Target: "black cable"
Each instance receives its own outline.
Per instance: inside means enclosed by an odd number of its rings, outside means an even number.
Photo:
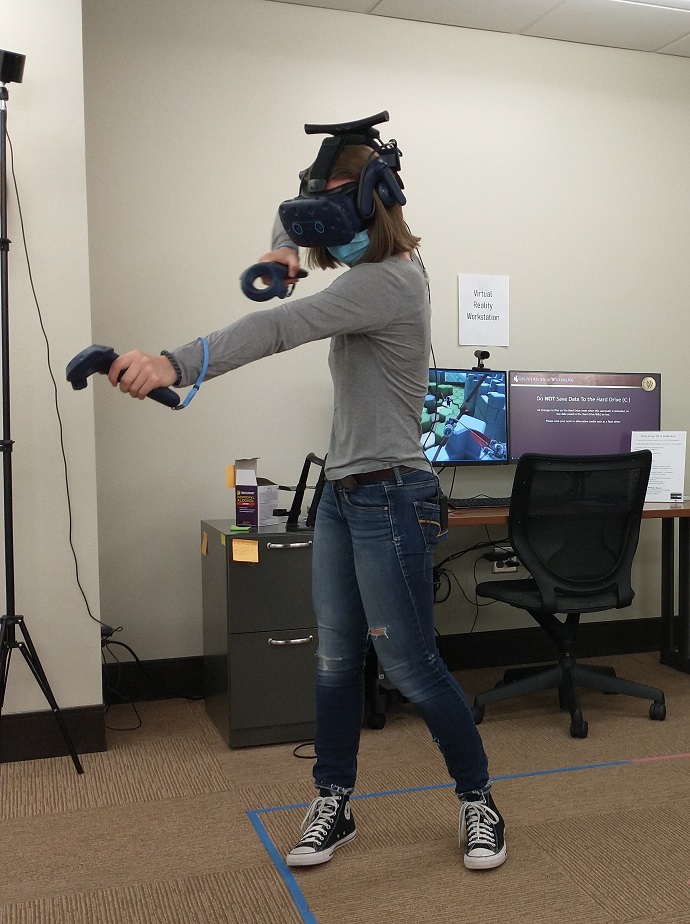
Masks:
[[[439,562],[436,563],[436,567],[440,567],[451,561],[458,559],[472,551],[476,551],[488,548],[510,542],[508,538],[497,540],[493,540],[489,537],[488,539],[478,542],[473,545],[449,554]]]
[[[450,596],[451,590],[449,571],[446,569],[434,567],[433,571],[434,603],[438,604],[446,602]],[[444,597],[440,598],[438,595],[441,589],[441,580],[445,578],[447,592]]]
[[[33,278],[25,230],[23,215],[17,181],[14,166],[14,156],[12,143],[8,132],[6,132],[10,153],[10,167],[16,199],[28,276],[41,330],[45,341],[48,371],[53,385],[55,407],[59,430],[60,447],[62,456],[68,513],[68,533],[69,543],[74,562],[76,584],[83,598],[88,615],[92,620],[105,627],[105,624],[95,617],[92,613],[88,599],[81,583],[78,560],[73,541],[73,522],[71,496],[69,487],[68,466],[64,442],[64,429],[59,406],[57,382],[53,373],[50,354],[50,344],[44,324]]]
[[[468,604],[474,608],[474,618],[470,628],[466,634],[471,634],[476,626],[480,608],[494,605],[496,601],[479,602],[476,593],[474,600],[469,596],[459,579],[452,569],[443,566],[458,559],[471,552],[491,548],[504,542],[509,542],[508,538],[501,540],[492,540],[487,526],[486,530],[488,539],[452,553],[434,565],[433,572],[434,600],[435,604],[445,603],[450,597],[452,589],[452,582],[454,581]],[[478,583],[476,569],[479,562],[485,560],[480,554],[473,563],[473,573],[475,589]],[[446,592],[444,598],[437,597],[445,580]]]
[[[422,269],[427,291],[427,295],[430,306],[431,304],[431,296],[429,275],[428,274],[423,260],[419,248],[415,248],[415,253],[418,259]],[[410,231],[409,226],[405,223],[408,231]],[[433,344],[432,346],[432,357],[433,355]],[[434,361],[435,364],[435,358]]]
[[[142,726],[143,722],[139,713],[133,700],[122,693],[116,688],[108,684],[106,687],[107,692],[117,697],[132,708],[136,716],[137,724],[128,726],[113,726],[106,724],[106,730],[126,731],[136,730]],[[104,645],[102,651],[102,660],[104,667],[108,666],[105,656],[105,652],[106,646]],[[119,665],[122,664],[112,651],[108,650],[110,654]],[[107,704],[105,711],[106,717],[110,709],[112,704]]]
[[[173,689],[150,673],[144,666],[142,662],[134,650],[126,643],[109,638],[102,641],[103,647],[117,660],[118,660],[111,650],[110,645],[116,645],[122,647],[131,654],[143,675],[154,684],[177,698],[186,699],[194,701],[200,701],[206,698],[202,695],[196,696],[185,694]]]
[[[132,731],[137,730],[142,727],[143,722],[134,702],[129,698],[110,687],[106,687],[107,691],[123,700],[123,704],[130,705],[136,716],[136,724],[132,725],[115,726],[111,725],[106,722],[105,729],[111,731]],[[109,713],[110,705],[108,705],[105,710],[106,715]]]

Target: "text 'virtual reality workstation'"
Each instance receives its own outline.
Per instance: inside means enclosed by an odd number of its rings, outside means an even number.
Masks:
[[[429,386],[422,415],[422,440],[427,457],[433,466],[492,465],[513,463],[526,453],[573,455],[594,455],[630,452],[633,433],[637,431],[658,431],[661,427],[661,376],[657,373],[611,373],[524,371],[496,371],[480,367],[471,369],[435,368],[429,369]]]

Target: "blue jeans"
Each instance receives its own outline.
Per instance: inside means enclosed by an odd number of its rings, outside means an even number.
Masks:
[[[314,780],[317,787],[346,794],[354,789],[364,705],[363,676],[368,640],[372,640],[380,663],[392,685],[418,709],[441,752],[459,794],[489,789],[487,759],[465,695],[438,653],[433,620],[433,553],[441,533],[436,476],[424,471],[398,472],[392,479],[349,489],[327,482],[317,510],[313,559],[313,597],[319,633],[317,658],[316,721]]]

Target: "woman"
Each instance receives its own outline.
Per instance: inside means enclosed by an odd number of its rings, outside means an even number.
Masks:
[[[433,623],[433,553],[442,530],[438,480],[425,457],[421,443],[421,408],[427,391],[430,345],[430,310],[426,278],[415,252],[418,242],[405,223],[400,202],[379,184],[373,194],[373,214],[361,216],[361,228],[346,244],[310,246],[308,263],[322,268],[348,266],[323,292],[249,315],[208,337],[208,378],[307,342],[331,337],[329,363],[334,385],[334,415],[326,468],[327,482],[317,511],[313,556],[313,598],[318,627],[314,784],[318,792],[304,820],[302,836],[285,858],[290,866],[316,865],[327,861],[357,834],[348,795],[354,790],[363,710],[363,672],[368,640],[372,642],[383,670],[396,689],[416,706],[443,755],[461,802],[460,839],[468,869],[494,868],[506,860],[504,824],[491,796],[487,759],[466,698],[438,654]],[[197,341],[157,356],[136,351],[119,357],[109,371],[110,382],[140,399],[155,387],[192,385],[203,367],[202,345]],[[378,153],[372,144],[344,143],[319,194],[340,202],[347,195],[361,213],[362,191]],[[278,224],[274,231],[273,250],[259,259],[286,264],[291,282],[296,282],[300,254],[291,236]]]

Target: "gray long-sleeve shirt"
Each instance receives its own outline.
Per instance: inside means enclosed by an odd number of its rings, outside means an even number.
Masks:
[[[254,312],[208,336],[210,359],[206,380],[267,356],[295,348],[304,343],[331,337],[329,364],[334,386],[334,415],[325,475],[330,480],[398,465],[424,469],[430,468],[421,446],[421,410],[428,386],[428,362],[430,347],[430,309],[425,278],[416,261],[391,257],[380,263],[357,264],[335,279],[322,293],[284,302],[270,309]],[[198,340],[170,352],[181,373],[178,385],[191,385],[202,369],[203,350]]]

